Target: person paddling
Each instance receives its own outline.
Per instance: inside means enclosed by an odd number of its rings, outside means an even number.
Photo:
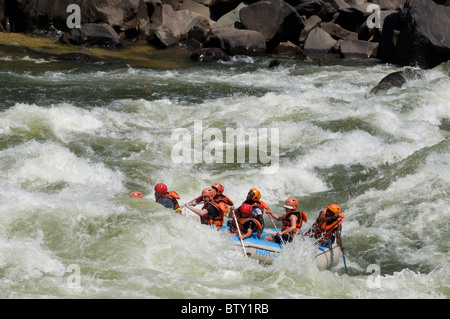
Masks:
[[[264,230],[265,226],[263,215],[264,210],[269,211],[270,211],[270,209],[268,205],[261,200],[261,194],[258,189],[254,188],[252,188],[249,192],[245,201],[243,202],[249,204],[252,208],[252,217],[259,221],[261,225],[261,230],[257,233],[257,238],[260,238],[263,230]]]
[[[162,183],[158,183],[154,188],[155,194],[154,192],[156,202],[157,202],[165,207],[173,209],[176,212],[182,214],[181,212],[181,208],[177,200],[181,198],[180,197],[175,191],[168,191],[168,187],[164,184]]]
[[[296,198],[288,198],[285,202],[284,209],[285,207],[285,213],[282,217],[270,211],[266,212],[278,221],[282,221],[282,226],[281,231],[277,234],[264,237],[264,240],[279,243],[285,242],[283,243],[291,242],[296,234],[301,228],[303,222],[307,222],[307,214],[303,211],[297,211],[299,203]]]
[[[222,184],[218,183],[213,183],[211,187],[212,188],[216,191],[216,195],[214,199],[217,202],[223,202],[229,206],[231,210],[234,210],[233,203],[233,202],[227,195],[223,194],[224,190],[224,186]],[[191,201],[190,205],[195,206],[203,201],[201,194],[200,196]]]
[[[249,204],[245,203],[233,213],[236,215],[238,226],[234,221],[230,227],[230,232],[239,234],[240,239],[244,239],[251,236],[253,232],[259,231],[262,227],[259,221],[252,217],[252,208]],[[240,232],[239,233],[237,227],[239,227]]]
[[[224,216],[227,211],[228,213],[228,205],[222,202],[215,201],[216,191],[212,188],[205,188],[202,192],[202,199],[204,204],[202,209],[198,209],[191,206],[189,202],[184,205],[193,212],[201,217],[202,224],[212,225],[216,226],[219,231],[222,228]]]
[[[341,209],[337,204],[332,204],[324,208],[319,214],[315,222],[309,231],[305,235],[315,238],[318,245],[323,246],[330,248],[335,241],[335,240],[340,247],[342,252],[345,250],[341,242],[341,226],[343,222],[344,215],[341,213]]]

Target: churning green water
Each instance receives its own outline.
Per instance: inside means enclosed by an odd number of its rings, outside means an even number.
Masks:
[[[282,60],[281,67],[268,68],[269,58],[234,57],[229,63],[193,64],[183,55],[160,56],[154,67],[118,62],[86,64],[59,61],[25,52],[18,54],[2,48],[0,69],[0,298],[389,298],[448,298],[450,294],[449,260],[450,180],[450,64],[446,63],[397,88],[375,95],[368,93],[384,76],[400,69],[394,66],[352,61],[319,65],[313,61]],[[256,187],[261,191],[263,200],[277,213],[281,213],[284,200],[294,195],[309,218],[303,229],[310,228],[321,209],[332,203],[340,204],[344,215],[343,238],[349,275],[345,274],[343,261],[330,270],[319,270],[313,260],[315,248],[309,240],[294,241],[270,267],[242,257],[240,248],[232,244],[227,234],[197,223],[194,219],[176,214],[155,203],[152,188],[161,181],[181,195],[181,204],[198,196],[203,188],[219,181],[237,205],[243,202],[249,189]],[[250,151],[261,150],[263,142],[238,144],[225,139],[227,128],[270,132],[266,161],[252,160]],[[181,162],[176,161],[182,137],[177,132],[187,133],[192,147]],[[226,161],[226,146],[246,151],[244,160]],[[135,189],[145,194],[143,199],[128,198]],[[196,134],[202,139],[199,144],[194,142]],[[276,148],[278,156],[269,155]]]

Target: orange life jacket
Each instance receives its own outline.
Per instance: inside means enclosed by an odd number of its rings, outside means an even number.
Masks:
[[[282,231],[289,229],[292,225],[290,219],[290,215],[294,214],[295,215],[297,216],[297,221],[296,228],[290,234],[291,236],[295,236],[298,231],[302,226],[303,221],[307,222],[307,216],[305,212],[301,211],[290,211],[292,212],[287,212],[283,217],[283,224],[281,230]]]
[[[344,216],[343,214],[339,213],[339,215],[338,219],[334,221],[330,224],[327,224],[327,222],[321,222],[317,219],[311,229],[312,231],[312,235],[313,235],[315,239],[320,239],[320,240],[319,244],[323,245],[324,244],[333,236],[338,227],[342,225]],[[323,211],[324,216],[325,215],[327,210],[326,207]]]
[[[218,202],[223,202],[228,205],[231,206],[233,206],[233,202],[227,195],[222,194],[218,195],[213,199]]]
[[[168,198],[172,200],[175,204],[175,206],[174,211],[178,213],[182,214],[180,205],[179,204],[177,200],[181,198],[180,197],[175,191],[169,191],[169,192],[160,198]]]
[[[208,214],[204,215],[203,218],[204,223],[210,225],[216,225],[216,226],[219,231],[222,227],[225,213],[228,213],[228,205],[223,202],[216,202],[215,200],[205,203],[202,209],[205,209],[206,205],[210,204],[215,207],[218,211],[219,212],[219,216],[213,218]]]
[[[238,219],[238,222],[239,228],[241,232],[245,232],[244,225],[246,223],[249,221],[253,221],[255,223],[256,227],[256,229],[252,231],[258,231],[258,232],[262,230],[262,226],[258,220],[254,218],[250,217],[247,218],[242,218]],[[237,230],[235,227],[232,231],[237,232]]]

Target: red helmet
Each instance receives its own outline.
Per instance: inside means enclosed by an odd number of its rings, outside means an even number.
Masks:
[[[210,202],[211,201],[212,201],[216,195],[216,191],[212,188],[206,188],[204,189],[203,189],[202,193],[202,197],[208,197]]]
[[[250,215],[252,212],[252,206],[246,203],[243,203],[239,209],[240,211],[241,212],[247,215]]]
[[[143,194],[142,193],[137,191],[133,191],[130,195],[130,197],[135,198],[143,198]]]
[[[168,189],[166,185],[162,183],[159,183],[155,186],[154,191],[162,195],[165,195],[166,194]]]
[[[295,198],[288,198],[285,202],[285,203],[284,207],[288,209],[296,210],[297,209],[299,204],[297,199]]]
[[[213,183],[211,187],[216,190],[217,194],[220,195],[222,194],[224,190],[224,186],[219,183]]]

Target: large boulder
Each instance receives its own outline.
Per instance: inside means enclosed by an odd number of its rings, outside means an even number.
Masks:
[[[76,28],[72,30],[72,34],[78,42],[77,44],[85,44],[85,43],[93,45],[116,46],[120,44],[120,36],[116,32],[110,25],[103,23],[89,23],[87,24],[82,24],[80,29]]]
[[[211,12],[212,17],[216,20],[218,19],[225,14],[236,8],[242,1],[243,0],[213,0],[209,3],[209,7]]]
[[[238,29],[226,27],[212,29],[208,46],[216,47],[220,48],[230,55],[262,55],[266,53],[266,44],[264,36],[258,31]]]
[[[377,56],[377,52],[379,44],[361,40],[343,40],[340,44],[340,50],[342,58],[374,58]]]
[[[168,47],[176,45],[181,41],[187,38],[191,37],[197,40],[203,40],[208,34],[210,29],[209,24],[209,20],[205,17],[197,13],[186,10],[182,10],[174,11],[171,5],[166,4],[158,8],[157,7],[153,16],[158,15],[159,24],[155,24],[150,33],[148,40],[149,43],[164,47]]]
[[[295,9],[300,15],[304,15],[308,17],[315,15],[319,16],[323,21],[330,21],[337,13],[337,11],[333,4],[326,1],[318,0],[297,0],[296,2],[292,2],[294,0],[290,0]]]
[[[357,40],[358,38],[358,34],[354,32],[349,31],[343,28],[339,25],[331,22],[325,22],[327,23],[322,23],[321,28],[332,36],[333,38],[338,39],[350,39]]]
[[[229,25],[235,26],[241,24],[239,13],[241,9],[247,6],[247,4],[243,3],[241,3],[235,8],[229,12],[220,17],[214,25],[213,28],[217,27],[221,27]]]
[[[337,41],[331,37],[332,36],[320,28],[314,28],[309,34],[304,44],[304,53],[328,53],[335,46]]]
[[[423,68],[432,68],[446,61],[450,60],[450,8],[445,6],[436,4],[428,0],[407,0],[405,4],[404,9],[397,14],[386,17],[381,37],[379,58],[387,62],[402,65],[418,65]]]
[[[304,25],[302,19],[293,7],[285,2],[280,0],[270,1],[263,0],[249,5],[241,9],[239,13],[241,22],[247,29],[257,31],[262,33],[269,47],[276,45],[281,42],[288,41],[295,43],[297,43]]]
[[[339,10],[339,14],[335,21],[339,25],[347,30],[359,33],[363,25],[371,14],[368,9],[370,3],[364,3],[359,5],[355,5],[341,10]]]

